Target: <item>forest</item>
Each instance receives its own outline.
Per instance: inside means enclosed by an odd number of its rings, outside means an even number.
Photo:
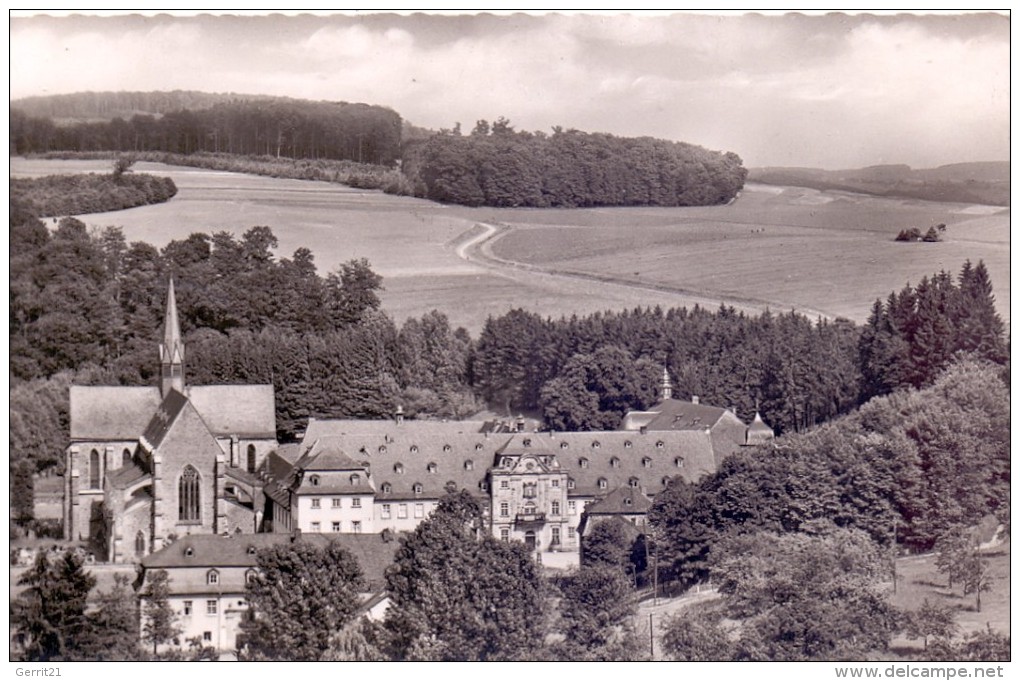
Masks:
[[[107,151],[112,152],[157,151],[186,154],[204,152],[314,159],[340,159],[389,166],[399,157],[402,121],[397,113],[383,107],[342,102],[318,102],[280,98],[245,98],[237,97],[200,108],[168,110],[159,114],[141,113],[125,118],[58,125],[50,118],[28,115],[15,104],[10,111],[11,152],[19,155],[57,151]]]
[[[555,128],[551,135],[514,130],[509,121],[501,117],[491,124],[481,119],[469,135],[460,135],[460,127],[405,145],[402,168],[417,196],[438,201],[473,206],[583,207],[624,205],[687,206],[723,204],[734,198],[745,182],[746,172],[737,154],[713,152],[691,144],[648,138],[627,138]]]
[[[177,194],[177,188],[170,178],[153,176],[148,174],[128,175],[133,160],[122,156],[114,160],[112,172],[108,175],[100,174],[54,175],[37,178],[11,178],[9,183],[11,210],[15,212],[48,217],[94,213],[120,210],[140,206],[166,202]]]

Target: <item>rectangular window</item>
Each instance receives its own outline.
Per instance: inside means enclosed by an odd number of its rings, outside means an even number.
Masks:
[[[576,533],[575,528],[569,526],[568,531],[568,538],[572,540],[575,539]]]
[[[509,487],[509,481],[505,480],[501,480],[500,484],[500,488],[503,489],[508,489]]]
[[[509,516],[509,502],[500,502],[500,515],[504,517]]]
[[[398,518],[402,519],[406,519],[408,516],[408,509],[407,504],[399,504],[398,509]]]
[[[332,531],[335,533],[339,533],[341,530],[341,523],[338,521],[333,521],[332,524]]]
[[[203,632],[203,641],[206,642],[211,642],[212,640],[212,632],[208,631],[204,631],[206,632]]]
[[[424,513],[424,504],[420,503],[415,503],[414,516],[416,518],[423,518],[425,514]]]
[[[341,508],[341,498],[337,497],[333,498],[332,499],[332,508]]]
[[[500,531],[500,536],[502,541],[509,541],[509,529],[507,528],[502,528]]]
[[[189,600],[183,602],[183,616],[189,616],[192,614],[193,606],[193,601]]]
[[[311,523],[311,526],[310,531],[313,532],[321,532],[321,524],[319,521],[315,521]]]
[[[560,531],[560,527],[551,527],[551,543],[556,545],[560,544],[561,538]]]
[[[218,610],[218,604],[217,600],[207,600],[206,606],[208,607],[206,611],[208,615],[213,615],[217,614]]]
[[[551,501],[551,514],[557,517],[560,513],[560,501]]]
[[[362,525],[361,521],[352,521],[352,531],[355,533],[361,533],[362,529]]]
[[[551,481],[551,485],[553,488],[557,488],[561,485],[558,483],[560,483],[559,479],[552,479]]]
[[[568,501],[568,509],[569,515],[575,515],[577,514],[576,503],[575,501]]]
[[[320,508],[321,500],[320,498],[315,497],[311,499],[311,508],[315,509],[319,509]]]
[[[391,519],[391,504],[383,504],[381,511],[381,517],[384,519]]]
[[[351,503],[351,507],[357,509],[361,508],[361,499],[359,498],[353,498]]]

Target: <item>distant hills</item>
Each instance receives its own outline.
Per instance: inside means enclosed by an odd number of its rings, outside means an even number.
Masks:
[[[882,165],[846,170],[825,170],[814,168],[788,167],[749,168],[748,181],[774,185],[799,186],[823,190],[844,190],[881,196],[950,202],[971,203],[1010,206],[1010,162],[980,162],[951,164],[929,169],[914,169],[906,165]]]

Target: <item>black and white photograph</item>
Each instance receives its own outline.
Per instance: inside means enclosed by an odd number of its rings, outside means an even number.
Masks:
[[[214,679],[205,662],[361,663],[364,673],[396,673],[395,662],[496,663],[502,674],[571,672],[547,663],[617,662],[670,679],[781,671],[786,678],[1005,678],[1011,669],[1010,260],[1010,11],[278,11],[9,10],[9,674],[125,678],[167,669]],[[443,665],[424,673],[477,674],[477,666]]]

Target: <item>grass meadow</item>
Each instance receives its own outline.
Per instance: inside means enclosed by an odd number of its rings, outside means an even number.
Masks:
[[[365,257],[384,278],[383,307],[399,323],[435,308],[445,312],[453,322],[477,335],[486,318],[519,306],[552,317],[647,305],[678,306],[731,304],[746,311],[797,309],[811,315],[842,316],[862,322],[874,300],[943,268],[956,274],[965,259],[986,261],[1002,316],[1009,321],[1009,209],[871,197],[855,194],[749,184],[731,205],[705,208],[618,208],[563,210],[470,208],[444,205],[321,182],[279,179],[139,162],[133,170],[172,177],[180,192],[169,203],[81,217],[89,226],[120,225],[129,241],[143,240],[159,246],[194,232],[230,231],[238,235],[253,225],[269,225],[279,240],[278,256],[285,257],[303,245],[313,250],[320,273],[331,271],[347,259]],[[72,161],[11,158],[11,175],[28,177],[71,172],[109,172],[109,161]],[[505,266],[459,257],[457,249],[477,221],[511,227],[484,247]],[[949,226],[944,243],[894,243],[893,238],[903,227],[927,227],[942,221]],[[526,270],[505,264],[522,263]]]

